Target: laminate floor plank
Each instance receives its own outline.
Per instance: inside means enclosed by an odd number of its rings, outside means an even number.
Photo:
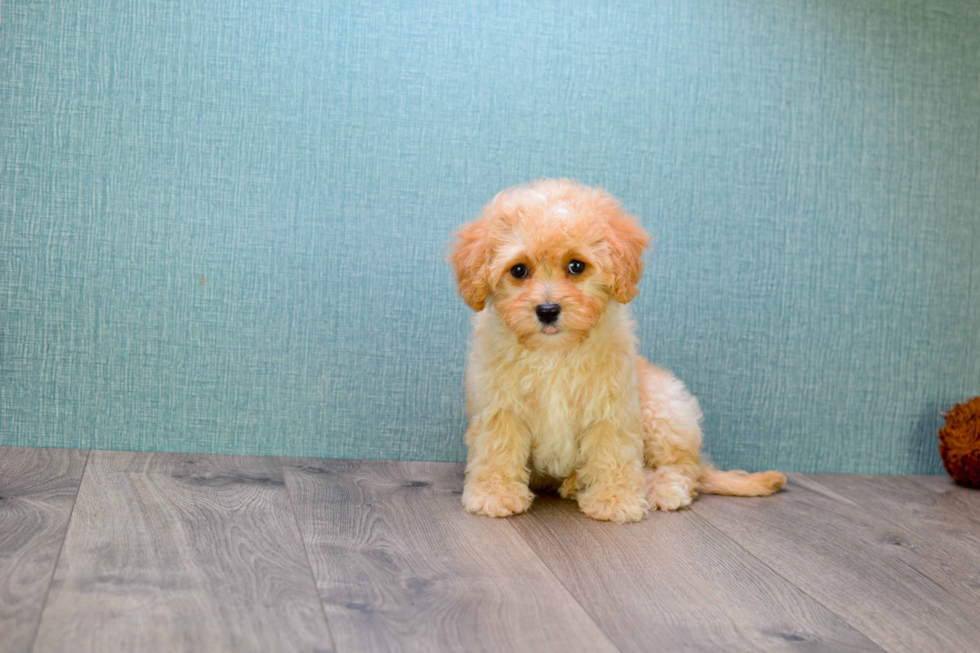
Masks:
[[[837,490],[807,476],[794,473],[784,491],[772,497],[751,500],[706,496],[698,499],[691,508],[765,564],[844,619],[888,651],[922,653],[956,650],[975,650],[980,639],[980,593],[957,579],[942,545],[935,539],[895,523],[903,517],[892,507],[866,507],[848,496],[842,485]]]
[[[339,652],[372,651],[562,651],[616,651],[613,645],[506,520],[467,515],[461,504],[462,466],[457,464],[295,459],[283,459],[284,471],[322,599]]]
[[[38,651],[326,651],[332,648],[327,624],[321,610],[277,458],[112,452],[91,452],[33,650]]]
[[[977,603],[977,616],[980,617],[980,523],[970,518],[967,511],[961,510],[941,492],[916,481],[916,477],[891,475],[807,475],[811,479],[853,501],[866,509],[921,538],[941,554],[942,579],[937,576],[938,582],[952,584],[967,594],[975,596]]]
[[[827,609],[775,573],[689,510],[672,513],[653,512],[639,524],[620,525],[596,522],[578,511],[574,502],[539,496],[528,513],[511,519],[513,524],[622,651],[879,651],[883,650]]]
[[[87,451],[56,449],[0,447],[0,648],[6,653],[28,652],[34,637],[84,469]]]
[[[974,488],[968,488],[958,485],[948,475],[930,475],[926,476],[909,476],[915,482],[936,492],[940,495],[939,504],[948,509],[975,523],[980,524],[980,489]]]

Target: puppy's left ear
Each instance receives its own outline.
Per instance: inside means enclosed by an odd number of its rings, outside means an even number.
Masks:
[[[611,290],[614,297],[621,304],[629,303],[638,293],[638,284],[642,274],[643,267],[642,256],[651,238],[636,222],[634,218],[623,210],[616,201],[608,197],[608,203],[603,208],[611,231],[612,251]]]
[[[450,255],[450,260],[455,270],[458,288],[460,295],[471,309],[478,312],[483,310],[489,289],[488,266],[490,255],[486,220],[480,220],[463,226],[457,234],[458,241],[453,245]]]

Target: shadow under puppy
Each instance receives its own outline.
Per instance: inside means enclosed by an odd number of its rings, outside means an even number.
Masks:
[[[461,297],[476,312],[466,376],[467,410],[471,420],[465,437],[469,452],[462,503],[470,513],[504,517],[528,510],[534,497],[531,489],[555,489],[563,498],[576,499],[582,511],[593,518],[618,522],[639,521],[649,509],[675,510],[689,505],[699,492],[743,496],[768,496],[786,483],[782,473],[721,472],[700,461],[702,415],[697,400],[676,377],[637,355],[633,321],[628,305],[637,293],[648,236],[608,193],[570,181],[547,179],[502,191],[484,208],[480,219],[461,228],[451,254]]]

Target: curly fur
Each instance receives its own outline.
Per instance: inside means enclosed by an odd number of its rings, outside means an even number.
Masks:
[[[582,511],[594,518],[618,522],[639,521],[649,509],[675,510],[689,505],[698,492],[758,497],[776,492],[786,481],[781,473],[718,472],[700,461],[701,411],[697,401],[677,378],[637,355],[634,323],[627,305],[635,296],[642,271],[642,255],[650,238],[609,193],[567,180],[543,180],[501,192],[484,208],[480,219],[461,228],[451,256],[461,297],[476,312],[466,379],[469,426],[465,437],[469,452],[462,504],[471,513],[502,517],[526,511],[533,501],[532,489],[549,488],[577,501]],[[534,310],[543,303],[560,305],[562,311],[555,325],[543,325]],[[573,259],[587,264],[582,274],[571,275],[566,268]],[[527,278],[517,279],[509,271],[518,263],[530,270]]]

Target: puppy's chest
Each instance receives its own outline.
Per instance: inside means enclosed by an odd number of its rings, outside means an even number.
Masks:
[[[590,415],[596,389],[581,379],[563,375],[559,369],[550,374],[546,375],[529,374],[525,379],[520,415],[528,427],[531,438],[531,459],[534,468],[544,474],[557,478],[565,478],[573,472],[578,461],[579,442],[582,432],[593,419]]]

